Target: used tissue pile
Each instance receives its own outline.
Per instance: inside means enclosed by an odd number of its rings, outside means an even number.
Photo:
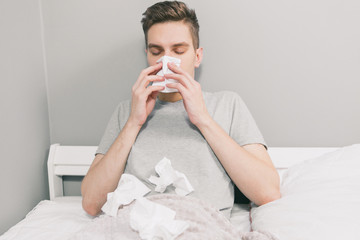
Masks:
[[[155,237],[166,239],[173,239],[185,231],[188,226],[188,223],[184,221],[174,220],[175,218],[176,212],[164,206],[145,199],[143,196],[152,191],[134,176],[130,174],[122,174],[119,184],[114,192],[108,193],[107,198],[107,202],[103,205],[102,210],[105,214],[116,217],[118,212],[119,207],[130,204],[132,201],[137,200],[136,201],[130,213],[130,225],[132,229],[139,232],[141,239],[152,239]],[[176,193],[182,196],[185,196],[194,190],[190,183],[184,174],[177,171],[172,168],[170,160],[164,157],[154,168],[160,177],[150,176],[149,181],[156,185],[155,191],[163,193],[169,185],[173,184],[175,188]]]

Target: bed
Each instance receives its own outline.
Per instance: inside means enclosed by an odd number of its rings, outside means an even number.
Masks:
[[[360,239],[360,234],[358,230],[360,226],[360,144],[337,148],[289,148],[277,147],[269,148],[269,153],[281,177],[281,188],[282,198],[259,207],[253,204],[235,204],[231,214],[230,221],[237,230],[244,232],[258,231],[263,232],[269,232],[278,239]],[[82,208],[80,196],[64,196],[63,187],[63,176],[85,176],[93,159],[97,146],[62,146],[58,144],[52,144],[50,150],[48,160],[48,173],[50,200],[44,200],[40,202],[28,213],[24,219],[15,225],[0,237],[0,240],[25,239],[68,239],[94,221],[94,218],[86,214]]]

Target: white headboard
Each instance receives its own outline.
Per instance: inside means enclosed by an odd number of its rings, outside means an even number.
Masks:
[[[63,176],[85,176],[95,156],[95,152],[98,146],[62,146],[58,144],[51,145],[48,160],[48,172],[49,186],[50,200],[54,200],[55,198],[63,196]],[[319,156],[327,152],[336,150],[338,148],[290,147],[271,147],[267,150],[275,166],[279,172],[283,171],[291,166],[304,160]]]
[[[85,176],[95,156],[97,146],[60,146],[60,144],[53,144],[50,148],[48,160],[48,170],[49,188],[50,200],[53,200],[57,197],[63,197],[63,176]]]

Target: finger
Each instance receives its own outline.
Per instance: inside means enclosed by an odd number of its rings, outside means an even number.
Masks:
[[[158,82],[165,81],[165,77],[164,76],[150,75],[151,76],[146,76],[142,82],[141,82],[139,87],[145,88],[145,87],[149,85],[150,82]]]
[[[156,99],[159,92],[160,91],[156,91],[152,92],[149,96],[151,97],[149,98]]]
[[[171,62],[169,62],[168,65],[169,69],[173,71],[173,72],[178,74],[183,75],[191,82],[191,80],[195,81],[192,77],[191,75],[181,68],[175,64]]]
[[[165,85],[169,88],[177,89],[180,93],[182,95],[184,95],[186,91],[186,88],[180,83],[169,83]]]
[[[165,89],[165,87],[163,86],[150,86],[146,88],[145,92],[148,97],[150,95],[154,92],[161,91]]]
[[[149,75],[154,75],[152,74],[159,72],[162,67],[162,62],[160,62],[156,64],[142,70],[138,78],[133,87],[137,89],[145,77]]]
[[[184,76],[180,74],[176,74],[170,73],[171,74],[166,74],[163,76],[167,79],[173,79],[178,81],[184,86],[187,88],[190,88],[192,85],[189,80],[190,79],[188,79]]]
[[[164,63],[160,62],[155,64],[159,66],[160,67],[155,67],[157,68],[153,70],[153,71],[148,74],[149,75],[154,75],[158,73],[162,68],[163,64]]]
[[[144,76],[149,75],[151,75],[159,71],[162,67],[162,62],[160,62],[155,64],[151,66],[148,66],[150,67],[144,69],[142,72],[143,75],[144,73]]]

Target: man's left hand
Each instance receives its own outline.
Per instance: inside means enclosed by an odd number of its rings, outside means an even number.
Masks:
[[[194,125],[198,126],[205,123],[209,120],[210,116],[207,110],[203,97],[201,88],[200,83],[194,80],[190,75],[190,74],[185,71],[179,67],[172,63],[168,63],[169,69],[173,71],[173,74],[164,74],[165,78],[172,79],[179,81],[179,83],[170,83],[166,84],[167,87],[177,89],[182,96],[185,109],[187,112],[190,120]]]

